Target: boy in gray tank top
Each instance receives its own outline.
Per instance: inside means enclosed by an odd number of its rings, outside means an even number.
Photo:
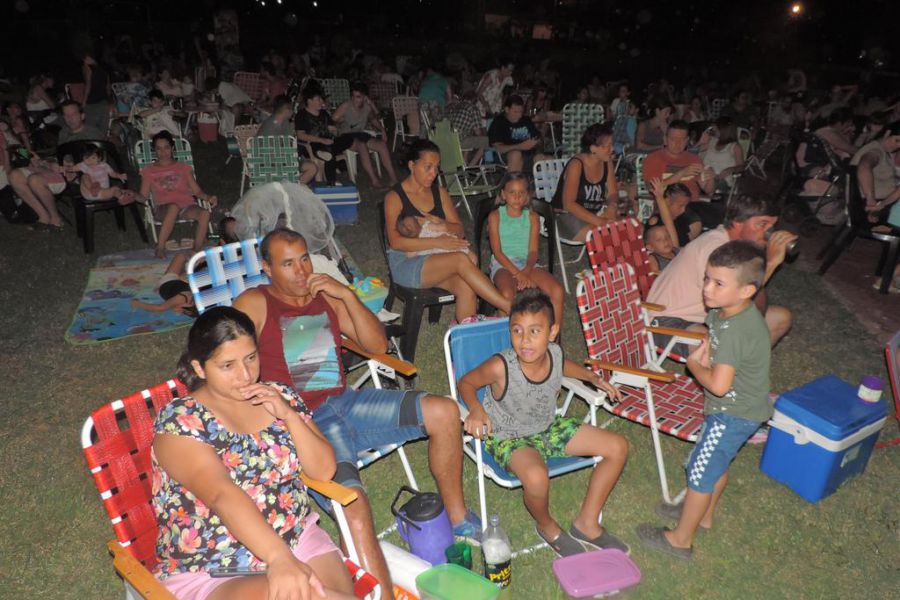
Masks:
[[[467,433],[484,441],[486,451],[522,482],[524,503],[536,522],[536,531],[559,556],[566,556],[601,548],[617,548],[629,553],[629,547],[598,524],[600,511],[622,472],[628,453],[628,442],[624,437],[584,423],[579,419],[556,415],[557,399],[565,376],[592,383],[603,392],[618,399],[618,390],[587,369],[565,358],[559,344],[549,342],[559,333],[550,299],[540,291],[529,289],[518,294],[511,307],[509,324],[512,347],[495,355],[464,376],[458,383],[459,391],[469,410],[464,426]],[[549,481],[546,460],[555,457],[600,455],[603,459],[592,472],[585,499],[568,532],[562,529],[549,513]],[[477,390],[487,386],[483,404],[477,399]]]

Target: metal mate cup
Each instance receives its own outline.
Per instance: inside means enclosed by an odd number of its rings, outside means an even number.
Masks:
[[[799,254],[799,240],[793,240],[787,244],[785,250],[786,258],[790,260],[794,260]],[[771,228],[765,231],[764,238],[767,243],[776,230]]]

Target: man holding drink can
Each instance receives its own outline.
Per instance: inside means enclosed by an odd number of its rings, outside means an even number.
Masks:
[[[647,298],[648,302],[664,305],[664,310],[654,314],[656,326],[705,331],[704,321],[706,314],[702,292],[706,265],[710,254],[718,247],[732,240],[747,240],[766,247],[766,261],[765,282],[769,280],[788,254],[796,255],[797,236],[787,231],[774,229],[779,213],[776,204],[770,199],[742,195],[732,198],[727,207],[723,224],[701,235],[683,248],[655,281]],[[764,287],[756,294],[755,303],[765,319],[773,347],[791,329],[792,315],[788,308],[767,304]],[[679,342],[672,349],[681,356],[689,355],[690,347]],[[669,337],[656,334],[654,340],[658,346],[663,347],[669,342]]]

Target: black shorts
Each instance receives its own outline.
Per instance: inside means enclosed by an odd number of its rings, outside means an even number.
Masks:
[[[336,137],[330,149],[331,152],[335,155],[339,155],[348,149],[357,141],[365,143],[374,138],[371,134],[364,132],[353,132],[342,134]]]
[[[180,279],[176,279],[162,283],[159,287],[158,292],[161,298],[166,301],[180,294],[185,293],[191,296],[190,286],[184,281]]]

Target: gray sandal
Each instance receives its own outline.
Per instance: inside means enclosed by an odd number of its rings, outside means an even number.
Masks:
[[[569,532],[571,536],[580,542],[596,549],[608,549],[613,548],[621,551],[628,555],[630,554],[630,549],[628,545],[617,537],[612,534],[605,528],[602,534],[594,539],[590,539],[573,524],[570,528]]]
[[[642,524],[637,527],[637,534],[639,539],[647,546],[653,549],[684,560],[691,560],[693,555],[693,548],[681,548],[673,546],[664,535],[667,529],[653,526],[648,524]]]
[[[566,557],[586,552],[586,550],[584,546],[565,531],[561,531],[559,535],[553,540],[548,539],[535,524],[535,530],[539,537],[547,543],[550,548],[554,550],[559,557]]]

